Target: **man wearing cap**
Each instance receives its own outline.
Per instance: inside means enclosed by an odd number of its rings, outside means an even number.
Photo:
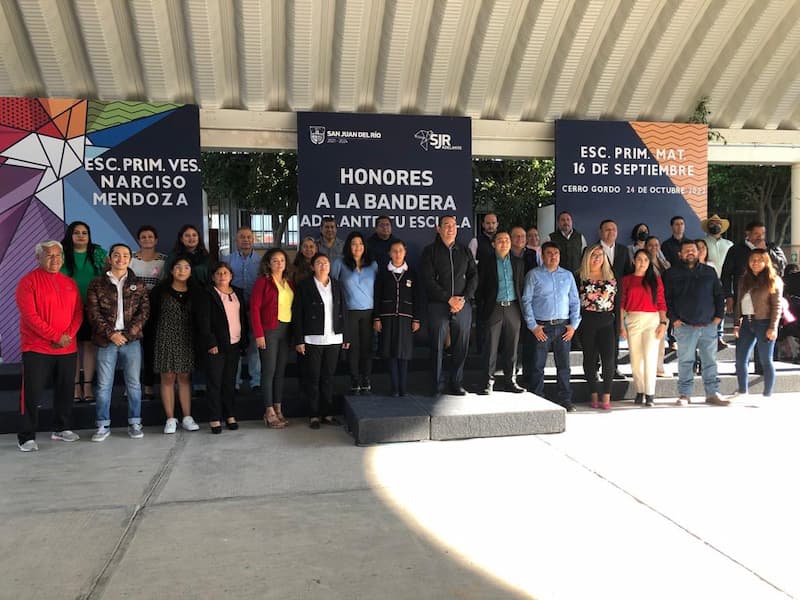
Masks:
[[[701,221],[701,227],[707,234],[705,240],[708,251],[707,262],[711,264],[716,271],[718,278],[721,278],[723,265],[727,254],[729,250],[733,245],[732,241],[722,238],[722,235],[729,229],[730,221],[722,218],[716,213],[707,219]],[[718,350],[725,349],[728,345],[723,338],[723,322],[720,322],[718,329]]]
[[[733,246],[733,242],[721,237],[730,228],[730,221],[722,218],[716,213],[710,217],[701,221],[701,227],[707,234],[705,240],[708,250],[708,254],[707,261],[713,264],[719,278],[721,277],[722,269],[728,250]]]

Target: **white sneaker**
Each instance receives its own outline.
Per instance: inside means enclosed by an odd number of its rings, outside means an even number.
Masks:
[[[196,431],[200,429],[198,424],[195,421],[192,416],[185,416],[182,421],[181,425],[184,430],[189,431]]]
[[[128,434],[130,438],[135,439],[140,439],[144,437],[143,429],[141,423],[136,423],[128,425]]]
[[[52,432],[51,436],[51,440],[55,441],[74,442],[79,440],[81,438],[79,436],[70,430],[64,430],[62,431]]]
[[[178,421],[174,418],[169,418],[166,422],[163,432],[165,434],[172,434],[176,433]]]
[[[38,443],[34,440],[28,440],[20,445],[18,442],[18,447],[20,451],[25,452],[38,451]]]
[[[110,427],[100,426],[94,434],[92,435],[91,440],[93,442],[102,442],[110,436]]]

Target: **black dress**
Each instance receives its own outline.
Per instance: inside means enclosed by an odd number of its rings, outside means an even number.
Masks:
[[[413,352],[413,341],[412,322],[418,322],[422,306],[420,298],[421,284],[415,271],[410,268],[401,274],[393,273],[384,267],[379,269],[375,282],[373,320],[380,320],[382,327],[379,348],[380,357],[411,360]]]
[[[151,291],[151,305],[152,309],[150,318],[154,320],[156,328],[154,344],[153,372],[158,373],[187,373],[193,371],[195,363],[195,350],[193,340],[192,298],[195,291],[190,287],[186,292],[178,292],[170,286],[160,284]]]

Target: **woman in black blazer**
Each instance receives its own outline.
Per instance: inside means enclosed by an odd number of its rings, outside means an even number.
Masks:
[[[207,369],[207,394],[209,409],[209,424],[212,433],[219,434],[222,430],[222,419],[225,419],[227,428],[231,430],[239,429],[234,410],[236,372],[242,349],[246,349],[248,344],[246,307],[242,289],[231,285],[233,274],[229,264],[221,262],[212,267],[212,286],[200,291],[196,311],[196,327],[198,334],[198,353],[204,358]]]
[[[345,330],[344,303],[339,283],[330,277],[330,260],[326,255],[317,253],[311,260],[313,275],[299,283],[296,289],[292,309],[293,338],[297,352],[305,357],[304,377],[310,410],[310,428],[320,429],[320,423],[333,424],[338,423],[332,415],[333,378],[338,360],[340,348],[348,349],[349,345]]]

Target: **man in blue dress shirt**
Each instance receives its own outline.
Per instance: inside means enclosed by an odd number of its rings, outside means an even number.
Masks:
[[[523,315],[528,328],[532,333],[535,341],[533,362],[531,373],[530,391],[539,396],[544,396],[544,371],[547,354],[552,348],[557,370],[557,403],[572,413],[575,409],[572,402],[569,355],[571,347],[571,340],[581,320],[579,295],[573,274],[559,266],[560,258],[560,250],[554,242],[547,242],[542,245],[542,265],[532,270],[527,274],[522,298]]]

